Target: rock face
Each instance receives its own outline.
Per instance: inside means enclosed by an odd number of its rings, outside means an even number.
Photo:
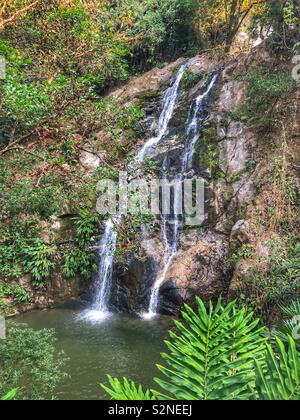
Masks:
[[[181,242],[181,247],[176,257],[171,265],[166,277],[166,281],[161,289],[160,311],[167,313],[176,313],[184,302],[193,304],[195,294],[199,296],[205,301],[214,300],[214,298],[224,292],[228,286],[227,283],[227,268],[224,262],[228,253],[228,247],[226,239],[223,235],[214,234],[209,232],[195,233],[183,234]]]
[[[244,97],[245,92],[247,84],[245,82],[233,81],[230,80],[222,87],[217,107],[220,112],[232,112],[236,110],[238,106],[241,102]],[[226,69],[224,74],[222,75],[226,75]]]
[[[114,90],[109,96],[113,99],[121,102],[125,104],[131,104],[135,102],[139,99],[144,97],[148,94],[159,91],[162,84],[169,82],[174,72],[185,60],[184,58],[180,58],[176,62],[166,65],[163,69],[155,68],[143,75],[134,79],[122,88]]]
[[[214,300],[221,294],[227,294],[232,278],[232,268],[227,261],[231,252],[250,239],[254,229],[249,222],[240,218],[242,212],[255,196],[255,188],[253,177],[256,137],[250,126],[244,122],[232,120],[232,115],[237,112],[243,101],[248,83],[237,80],[237,76],[247,73],[247,69],[254,60],[268,60],[268,57],[259,50],[250,56],[244,56],[223,65],[219,82],[212,99],[211,103],[207,105],[207,117],[196,148],[196,158],[191,175],[204,176],[206,186],[205,221],[202,227],[191,231],[183,230],[180,236],[180,246],[168,269],[160,289],[159,312],[169,314],[176,314],[185,302],[193,304],[195,295],[200,296],[205,301]],[[144,241],[141,235],[142,251],[140,256],[129,258],[126,274],[119,273],[115,282],[116,295],[112,299],[113,306],[134,312],[145,311],[150,298],[150,291],[164,264],[164,250],[162,234],[157,234]],[[189,70],[196,75],[203,75],[204,79],[182,92],[176,111],[169,125],[168,133],[155,149],[151,150],[150,157],[161,165],[167,157],[172,174],[178,174],[182,166],[181,158],[185,143],[186,123],[192,101],[199,95],[213,71],[220,69],[220,64],[204,55],[193,58]],[[135,80],[125,88],[112,93],[119,101],[129,102],[162,85],[167,85],[172,73],[184,60],[180,60],[162,70],[155,69],[141,78]],[[158,115],[157,110],[161,109],[160,99],[153,99],[148,106],[152,127],[156,124]]]
[[[6,299],[5,302],[10,308],[10,312],[6,315],[11,316],[34,310],[39,310],[69,305],[76,307],[83,306],[85,301],[81,298],[85,292],[86,286],[85,282],[78,276],[71,279],[67,279],[62,275],[60,266],[58,266],[52,273],[51,277],[46,280],[45,288],[41,289],[40,290],[32,286],[32,280],[30,275],[25,276],[19,280],[20,286],[24,288],[30,296],[30,303],[24,304],[20,304],[15,308],[12,299]]]
[[[234,280],[228,258],[231,252],[250,240],[255,229],[249,221],[242,219],[244,210],[256,194],[254,181],[256,136],[246,122],[237,121],[232,117],[237,113],[244,99],[248,83],[238,80],[239,76],[245,74],[252,62],[269,60],[262,48],[255,52],[233,59],[225,64],[206,54],[197,56],[190,60],[189,70],[192,76],[182,84],[175,111],[166,134],[158,145],[148,155],[160,168],[167,159],[171,174],[178,175],[182,173],[182,154],[187,142],[186,125],[193,102],[202,93],[216,71],[220,74],[210,102],[206,104],[205,115],[202,130],[195,144],[195,156],[193,166],[185,176],[190,177],[197,176],[205,179],[205,219],[202,226],[181,229],[179,249],[169,265],[160,288],[159,311],[166,314],[176,314],[185,302],[193,304],[195,295],[199,296],[207,302],[215,299],[221,294],[226,295],[229,289],[234,291]],[[110,306],[117,311],[132,312],[136,313],[147,310],[153,285],[164,267],[164,239],[161,232],[151,234],[142,228],[139,239],[141,246],[139,255],[129,255],[126,267],[116,264],[114,273]],[[123,105],[143,104],[146,115],[143,125],[143,131],[148,139],[156,135],[163,95],[172,82],[179,67],[187,60],[182,58],[160,69],[156,68],[141,76],[136,78],[123,87],[112,91],[109,96]],[[58,269],[47,283],[47,293],[36,293],[31,308],[44,308],[80,296],[85,290],[86,286],[79,277],[72,280],[66,280]],[[68,221],[72,211],[66,206],[61,212],[60,217],[52,221],[51,234],[63,240],[69,237],[72,227]],[[96,172],[102,157],[93,153],[89,143],[80,153],[80,160],[87,176]],[[107,133],[100,131],[92,141],[97,145],[97,138],[103,142]],[[30,281],[24,278],[24,287],[29,287]],[[142,147],[144,139],[137,147]]]

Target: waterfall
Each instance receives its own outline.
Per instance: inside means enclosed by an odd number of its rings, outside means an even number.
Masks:
[[[159,119],[157,136],[149,139],[142,148],[137,157],[137,161],[140,165],[143,162],[149,151],[152,148],[160,142],[164,136],[168,128],[170,121],[173,116],[178,98],[180,83],[188,66],[188,63],[184,63],[180,68],[178,72],[174,83],[166,92],[163,101],[163,109]],[[144,319],[149,319],[155,316],[158,304],[160,286],[163,282],[168,269],[173,259],[177,252],[179,220],[174,224],[174,237],[171,246],[168,237],[168,220],[167,216],[163,216],[163,227],[164,249],[164,270],[160,275],[151,291],[149,309],[147,313],[142,315]],[[166,164],[167,160],[164,163],[164,169],[168,169]]]
[[[187,138],[192,140],[187,142],[182,158],[182,172],[186,172],[188,170],[192,168],[194,152],[197,141],[201,132],[203,123],[206,119],[205,114],[206,108],[211,98],[211,94],[220,74],[216,73],[212,78],[209,83],[204,93],[200,94],[193,102],[190,109],[188,118],[187,123],[187,128],[186,130]]]
[[[113,269],[113,264],[117,241],[117,230],[115,224],[118,224],[118,220],[115,221],[111,218],[106,221],[104,233],[101,240],[98,252],[99,260],[99,270],[97,275],[97,279],[95,283],[96,293],[92,308],[84,314],[83,318],[96,322],[107,318],[110,314],[108,308],[108,303],[111,292]]]
[[[170,244],[167,234],[168,230],[167,220],[168,219],[164,218],[163,226],[164,248],[165,246],[164,257],[164,267],[158,278],[157,278],[153,287],[152,288],[150,297],[149,308],[147,313],[143,314],[143,319],[152,319],[157,313],[158,306],[159,302],[159,296],[160,288],[164,281],[169,268],[172,262],[178,251],[179,241],[179,231],[180,223],[178,218],[176,217],[173,228],[173,234],[172,243]]]
[[[108,300],[110,296],[111,288],[111,283],[113,271],[113,262],[116,249],[117,237],[117,231],[112,219],[109,219],[105,225],[105,230],[100,246],[99,251],[100,263],[98,277],[96,284],[97,291],[95,301],[95,306],[99,312],[105,313],[108,311],[107,304]]]
[[[180,68],[173,84],[166,92],[163,99],[163,108],[159,119],[157,136],[149,139],[140,151],[137,156],[137,161],[140,165],[142,163],[150,150],[154,147],[161,141],[165,134],[168,128],[168,126],[173,115],[178,97],[180,83],[188,64],[184,63]]]
[[[143,319],[152,319],[157,313],[159,302],[159,297],[160,289],[165,280],[166,275],[172,262],[178,251],[179,247],[179,230],[181,226],[181,222],[179,217],[176,213],[176,203],[174,200],[174,206],[173,217],[166,214],[162,214],[162,228],[164,248],[163,269],[159,272],[158,276],[153,285],[150,296],[149,307],[147,313],[143,314]],[[170,166],[167,163],[167,159],[165,159],[164,165],[164,169],[168,171]],[[174,199],[175,201],[179,196],[181,200],[181,196],[176,195],[174,190]],[[181,176],[177,179],[180,181],[182,179]]]
[[[171,221],[168,215],[163,215],[163,223],[162,227],[163,231],[164,253],[163,268],[159,274],[152,288],[150,298],[149,308],[147,313],[143,315],[143,319],[152,319],[157,313],[159,302],[159,297],[160,289],[165,280],[166,276],[171,264],[177,253],[179,248],[179,241],[180,237],[179,232],[181,226],[181,222],[175,210],[174,211],[173,219]],[[187,124],[186,133],[188,140],[189,140],[181,158],[181,173],[178,178],[181,182],[184,178],[184,173],[188,170],[192,168],[193,158],[196,144],[202,129],[203,123],[206,119],[205,112],[211,98],[211,94],[219,76],[216,72],[210,81],[204,93],[200,94],[193,102],[190,109]],[[168,173],[170,169],[168,163],[167,156],[164,161],[164,168]],[[172,226],[173,231],[170,239],[169,237],[169,233],[171,226]],[[176,207],[176,202],[174,202],[174,210]],[[179,195],[174,194],[175,199]]]
[[[105,319],[109,314],[108,302],[111,295],[113,268],[114,258],[116,250],[117,240],[117,226],[120,220],[110,218],[105,224],[105,228],[99,248],[99,270],[96,283],[95,282],[96,294],[92,308],[82,317],[95,322]],[[148,312],[142,316],[147,319],[154,317],[157,313],[159,302],[159,295],[160,289],[165,280],[166,276],[171,264],[179,249],[179,233],[181,226],[181,219],[175,212],[176,203],[174,203],[174,212],[173,216],[162,214],[162,228],[164,248],[163,268],[158,275],[151,290]],[[216,73],[209,83],[204,93],[200,95],[193,101],[188,116],[186,133],[188,141],[181,158],[181,173],[178,179],[182,180],[186,171],[192,167],[192,163],[195,146],[201,132],[203,123],[205,119],[205,111],[210,99],[211,93],[218,78]],[[180,83],[189,64],[186,63],[181,66],[173,83],[167,90],[164,96],[162,110],[158,124],[158,129],[156,137],[150,138],[145,144],[136,157],[136,161],[140,166],[148,154],[163,138],[167,131],[175,110],[178,99]],[[169,173],[170,169],[167,156],[164,162],[164,170]]]
[[[104,319],[109,316],[108,303],[111,293],[114,257],[116,249],[117,239],[117,231],[116,226],[120,220],[114,220],[110,218],[105,225],[105,230],[99,248],[99,270],[97,280],[95,284],[96,290],[96,294],[93,307],[82,316],[84,318],[95,322]],[[136,157],[137,164],[141,165],[150,149],[159,143],[166,133],[169,123],[174,113],[179,92],[179,87],[187,65],[183,64],[180,68],[173,84],[167,90],[163,99],[163,108],[159,119],[157,136],[149,139]]]

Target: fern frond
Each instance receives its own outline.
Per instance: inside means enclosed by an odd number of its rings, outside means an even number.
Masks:
[[[283,313],[286,317],[292,318],[298,316],[300,316],[300,300],[298,299],[299,300],[295,300],[288,305],[289,306],[281,305],[280,307]]]
[[[141,385],[137,386],[133,381],[129,381],[125,378],[123,378],[123,383],[120,382],[119,379],[111,377],[112,376],[108,375],[108,379],[111,389],[103,384],[99,384],[113,399],[118,400],[154,400],[156,399],[152,392],[149,390],[144,391]]]
[[[279,324],[272,332],[271,337],[274,343],[276,337],[279,337],[286,345],[289,340],[289,336],[292,336],[295,340],[296,345],[299,351],[300,347],[300,299],[294,301],[287,306],[280,306],[283,313],[288,319],[286,319]]]
[[[256,389],[260,400],[300,400],[300,355],[296,348],[296,342],[289,336],[287,350],[285,347],[283,342],[278,338],[276,338],[277,349],[276,347],[276,354],[268,343],[266,346],[267,351],[266,353],[265,362],[256,361]]]
[[[262,337],[265,328],[258,328],[258,321],[253,319],[253,314],[246,315],[244,309],[236,310],[234,301],[223,308],[220,300],[214,309],[211,304],[208,311],[203,303],[198,297],[196,300],[198,309],[197,314],[193,309],[186,305],[185,310],[182,314],[185,323],[175,322],[179,334],[170,331],[170,341],[165,341],[170,353],[161,355],[169,367],[158,365],[159,370],[165,375],[166,379],[155,378],[155,380],[169,395],[156,393],[157,397],[191,400],[240,399],[248,399],[253,395],[255,382],[254,369],[254,360],[263,357],[264,343],[266,339]]]
[[[4,396],[0,398],[1,401],[14,400],[17,394],[18,389],[13,389],[10,391]]]

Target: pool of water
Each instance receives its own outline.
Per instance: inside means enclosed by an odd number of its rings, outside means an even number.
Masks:
[[[100,382],[106,382],[106,373],[121,378],[125,376],[147,387],[154,386],[153,378],[158,372],[155,364],[160,361],[160,353],[166,349],[163,341],[168,335],[168,331],[173,325],[172,319],[168,317],[158,317],[148,321],[133,317],[114,315],[109,318],[97,323],[92,323],[80,318],[80,312],[65,309],[31,312],[19,317],[18,321],[22,322],[35,329],[50,328],[55,329],[57,338],[57,348],[64,351],[69,359],[65,370],[69,377],[63,381],[58,388],[57,397],[62,400],[84,400],[109,399],[106,394],[99,385]]]

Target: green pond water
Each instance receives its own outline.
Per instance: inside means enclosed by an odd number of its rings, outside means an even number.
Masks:
[[[98,324],[78,319],[80,312],[67,309],[56,310],[35,312],[28,313],[18,318],[18,322],[22,322],[35,329],[50,328],[55,329],[57,338],[57,349],[65,352],[69,359],[65,370],[69,377],[63,381],[58,388],[57,397],[62,400],[85,400],[108,399],[107,395],[98,384],[106,381],[106,374],[121,377],[125,376],[148,387],[154,386],[153,378],[159,372],[154,364],[160,361],[160,353],[166,349],[163,341],[168,335],[168,331],[173,325],[172,319],[165,317],[158,317],[148,321],[133,317],[114,315]]]

